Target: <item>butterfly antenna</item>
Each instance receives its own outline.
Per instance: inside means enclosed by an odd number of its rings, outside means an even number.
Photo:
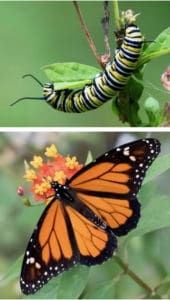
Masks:
[[[24,98],[20,98],[16,100],[16,101],[9,105],[12,106],[19,102],[23,100],[44,100],[44,97],[22,97]],[[44,86],[34,75],[30,74],[26,74],[21,78],[29,77],[33,78],[42,88]]]

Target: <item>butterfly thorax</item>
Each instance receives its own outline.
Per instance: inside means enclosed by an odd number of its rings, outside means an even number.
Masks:
[[[74,192],[69,186],[60,184],[56,181],[52,181],[51,184],[52,189],[54,189],[56,198],[65,202],[66,205],[67,203],[68,202],[74,202],[74,200],[76,196]]]

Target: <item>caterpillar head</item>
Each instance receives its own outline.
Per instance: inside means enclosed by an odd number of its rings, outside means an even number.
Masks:
[[[56,98],[56,94],[54,88],[54,84],[52,83],[45,83],[43,87],[43,96],[44,98],[47,102],[52,100],[55,96]]]

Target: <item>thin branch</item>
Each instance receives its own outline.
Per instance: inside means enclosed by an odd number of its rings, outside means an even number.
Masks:
[[[114,11],[115,23],[117,29],[121,28],[120,27],[120,22],[119,11],[118,0],[113,0],[113,7]]]
[[[108,1],[104,1],[104,16],[101,21],[103,29],[104,35],[104,40],[106,49],[106,53],[108,57],[108,59],[110,59],[111,53],[109,41],[109,21],[110,15],[108,7]]]
[[[100,66],[103,68],[103,67],[100,56],[91,37],[87,27],[83,18],[78,4],[77,1],[74,0],[73,3],[74,5],[78,16],[83,30],[85,35],[92,50],[92,51],[96,58]]]
[[[157,294],[155,290],[156,289],[153,289],[148,285],[139,277],[131,270],[129,269],[128,265],[124,263],[120,257],[116,255],[115,258],[116,261],[119,266],[123,269],[125,273],[129,275],[133,280],[147,292],[147,296],[151,296],[156,295],[158,299],[159,297],[160,299],[160,295]]]

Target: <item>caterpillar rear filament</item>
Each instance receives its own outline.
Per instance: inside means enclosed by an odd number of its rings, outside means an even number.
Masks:
[[[135,70],[140,56],[143,43],[143,37],[139,28],[134,24],[126,24],[124,32],[124,38],[121,46],[116,51],[114,59],[106,65],[104,72],[96,76],[93,81],[92,85],[87,85],[81,89],[69,89],[55,90],[53,83],[49,83],[41,84],[34,76],[30,75],[25,76],[32,76],[43,88],[43,97],[39,98],[26,97],[18,99],[18,100],[11,104],[12,105],[22,100],[27,99],[36,99],[44,100],[51,106],[55,109],[60,111],[67,112],[74,112],[78,113],[83,112],[94,109],[102,105],[109,100],[125,87],[130,77]]]

